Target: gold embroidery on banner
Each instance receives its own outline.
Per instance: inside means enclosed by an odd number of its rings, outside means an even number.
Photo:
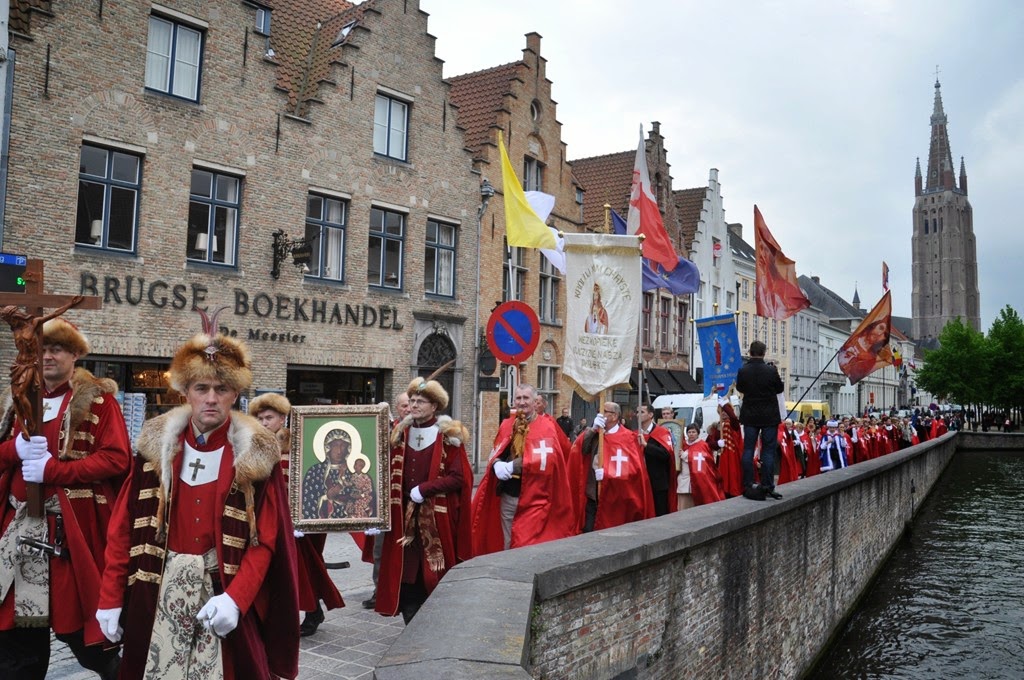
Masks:
[[[223,569],[224,573],[228,575],[236,575],[239,569],[239,565],[231,564],[224,564]]]
[[[140,490],[138,499],[141,500],[158,497],[159,493],[159,488],[153,487],[155,488],[144,489]]]
[[[138,529],[148,527],[159,528],[159,523],[157,517],[153,516],[143,517],[138,518],[134,521],[133,528]]]
[[[224,515],[230,518],[240,521],[247,522],[247,516],[244,510],[236,508],[232,506],[226,506],[224,510]]]
[[[240,549],[244,549],[246,546],[246,540],[241,538],[236,537],[225,534],[223,538],[223,544],[233,548]]]

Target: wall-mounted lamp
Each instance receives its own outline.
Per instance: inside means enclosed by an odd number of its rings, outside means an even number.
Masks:
[[[480,185],[480,191],[481,203],[478,209],[478,220],[481,219],[487,208],[489,201],[495,194],[495,190],[493,186],[486,177],[483,179]]]
[[[280,278],[280,265],[288,255],[292,255],[294,265],[299,268],[301,273],[305,274],[310,272],[309,264],[312,256],[312,246],[309,239],[288,239],[283,230],[279,229],[273,233],[273,265],[271,273],[274,279]]]

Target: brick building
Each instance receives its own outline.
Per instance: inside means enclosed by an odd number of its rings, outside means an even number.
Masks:
[[[254,358],[254,390],[285,390],[294,403],[372,403],[389,399],[412,378],[455,358],[455,368],[444,376],[452,395],[451,414],[471,423],[476,329],[476,220],[481,182],[453,113],[425,15],[414,0],[371,0],[357,6],[338,0],[278,0],[268,4],[235,0],[168,0],[158,3],[16,0],[11,15],[11,46],[15,52],[4,250],[45,260],[47,292],[97,294],[105,301],[102,311],[68,313],[92,340],[91,368],[116,378],[126,391],[148,393],[151,416],[176,397],[167,394],[163,374],[179,342],[201,328],[194,308],[226,307],[218,322],[225,332],[247,339]],[[13,350],[7,342],[0,361],[9,361]],[[295,256],[309,268],[305,273],[292,265]]]
[[[652,398],[664,394],[700,391],[688,374],[692,340],[689,320],[690,296],[673,296],[666,289],[644,292],[639,343]],[[605,227],[605,203],[625,219],[627,213],[636,151],[630,150],[572,161],[573,171],[587,193],[583,210],[585,229],[601,232]],[[666,230],[677,252],[684,256],[690,251],[683,214],[684,210],[672,189],[672,178],[659,122],[654,122],[644,144],[652,186]],[[614,398],[622,404],[636,403],[639,386],[638,372],[634,368],[630,392],[618,391]],[[688,235],[692,240],[692,228]]]
[[[492,183],[497,193],[482,216],[479,259],[480,325],[482,334],[491,310],[500,303],[513,299],[525,302],[537,312],[541,331],[540,343],[532,356],[519,367],[519,381],[535,385],[548,399],[550,413],[557,417],[563,407],[570,407],[572,392],[560,378],[563,361],[565,296],[562,275],[537,249],[506,247],[504,209],[498,131],[502,132],[510,160],[525,191],[542,191],[555,197],[555,205],[547,224],[566,232],[580,231],[584,206],[583,193],[566,158],[566,145],[561,139],[561,123],[557,120],[551,82],[546,76],[546,60],[541,54],[541,35],[529,32],[521,60],[450,78],[452,104],[457,108],[458,125],[465,130],[467,148],[471,150],[475,168]],[[491,444],[502,415],[507,412],[508,366],[500,365],[495,374],[500,376],[500,392],[480,392],[482,417],[478,435],[485,449]],[[510,291],[510,258],[513,284]],[[483,334],[478,341],[484,346]]]

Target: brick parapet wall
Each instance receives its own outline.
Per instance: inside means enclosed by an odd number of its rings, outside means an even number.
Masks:
[[[796,677],[810,668],[881,566],[957,448],[956,435],[842,470],[785,485],[783,501],[762,503],[735,499],[588,535],[475,559],[452,570],[378,666],[374,677],[384,680],[418,677],[442,671],[449,677],[558,678],[617,678]]]

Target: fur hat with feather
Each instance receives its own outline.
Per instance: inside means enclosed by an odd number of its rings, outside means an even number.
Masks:
[[[217,317],[227,306],[216,309],[210,316],[204,310],[198,310],[203,320],[203,332],[194,336],[183,344],[177,351],[172,361],[169,371],[169,381],[172,388],[181,393],[186,392],[189,385],[198,381],[211,380],[219,380],[238,392],[246,390],[252,384],[251,360],[248,348],[238,340],[217,333]]]

